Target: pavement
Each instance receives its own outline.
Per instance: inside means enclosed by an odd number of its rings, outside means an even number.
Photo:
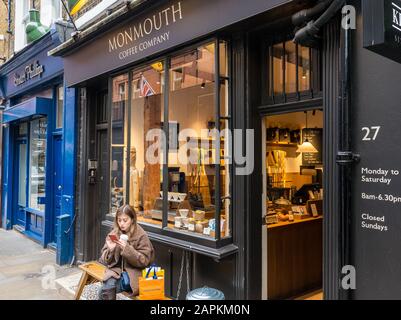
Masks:
[[[58,285],[56,281],[72,275],[80,275],[79,269],[75,267],[65,266],[58,266],[56,263],[56,256],[54,252],[48,249],[44,249],[41,245],[31,240],[17,231],[0,229],[0,300],[68,300],[72,298]]]

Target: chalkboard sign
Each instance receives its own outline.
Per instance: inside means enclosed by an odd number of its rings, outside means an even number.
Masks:
[[[319,165],[323,164],[322,143],[323,133],[323,129],[321,128],[309,128],[307,129],[303,129],[302,132],[302,142],[303,140],[304,142],[306,138],[318,151],[318,153],[303,153],[302,156],[302,164],[305,165]]]

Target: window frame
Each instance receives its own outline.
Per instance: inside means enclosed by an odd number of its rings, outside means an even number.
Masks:
[[[321,72],[322,72],[321,63],[322,58],[320,48],[309,48],[310,56],[310,78],[309,82],[310,88],[309,90],[299,91],[299,46],[297,43],[296,48],[296,92],[286,93],[286,83],[285,70],[286,66],[285,55],[281,56],[283,67],[283,83],[282,94],[274,95],[273,82],[274,73],[271,69],[273,56],[272,51],[273,46],[282,43],[283,51],[285,53],[285,42],[291,41],[293,37],[290,33],[277,37],[272,37],[269,39],[263,41],[262,54],[262,64],[263,72],[261,72],[261,81],[262,85],[261,96],[261,104],[265,106],[272,106],[280,104],[292,103],[296,103],[322,97],[322,85],[321,81],[322,77]]]
[[[215,91],[214,104],[217,129],[220,129],[220,121],[228,120],[228,128],[233,129],[232,112],[232,90],[231,81],[232,67],[231,42],[229,38],[217,37],[212,37],[177,50],[157,58],[145,61],[109,75],[109,90],[108,109],[111,110],[113,90],[112,83],[114,78],[128,73],[128,115],[127,132],[130,133],[131,127],[130,117],[132,105],[132,73],[137,70],[157,62],[163,62],[164,66],[164,81],[162,89],[164,102],[163,109],[164,116],[163,131],[166,137],[169,137],[169,96],[171,84],[170,81],[170,63],[172,58],[192,51],[206,44],[215,43],[215,72],[214,79]],[[233,228],[234,214],[232,197],[233,191],[233,165],[232,161],[229,165],[230,184],[228,189],[230,202],[228,227],[231,233],[224,238],[221,238],[220,227],[221,212],[220,203],[224,197],[220,191],[221,176],[220,163],[216,165],[215,170],[216,178],[215,199],[221,199],[215,204],[216,208],[215,216],[216,224],[215,236],[214,238],[192,232],[191,233],[173,229],[168,226],[168,197],[163,196],[163,204],[162,223],[161,227],[153,225],[149,223],[138,221],[139,224],[146,230],[158,235],[185,241],[217,249],[233,243]],[[220,104],[221,84],[223,80],[228,86],[228,98],[226,102],[228,107],[228,116],[221,115],[221,106]],[[168,152],[163,152],[163,195],[168,193]],[[221,42],[225,42],[226,46],[226,60],[227,68],[226,72],[227,76],[220,75],[220,46]],[[108,112],[108,134],[109,140],[108,147],[111,155],[111,112]],[[130,134],[128,134],[127,141],[127,150],[130,150]],[[124,197],[127,204],[129,200],[129,190],[128,189]],[[129,151],[126,155],[126,162],[129,163]],[[167,138],[166,145],[168,151],[169,149],[169,139]],[[220,149],[220,142],[218,138],[216,146]],[[127,171],[125,179],[129,180],[129,171]],[[232,137],[231,146],[231,150],[233,149],[234,139]],[[111,211],[105,215],[111,217]],[[109,192],[110,195],[110,184],[108,184]],[[220,151],[218,154],[220,160]]]

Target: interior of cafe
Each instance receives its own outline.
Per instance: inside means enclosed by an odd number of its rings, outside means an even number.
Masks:
[[[265,161],[265,205],[264,220],[267,236],[263,238],[265,278],[267,285],[267,299],[296,299],[308,294],[313,293],[318,295],[322,287],[322,256],[323,184],[323,114],[322,110],[316,110],[296,112],[263,117],[263,123],[265,130],[265,148],[266,152]]]

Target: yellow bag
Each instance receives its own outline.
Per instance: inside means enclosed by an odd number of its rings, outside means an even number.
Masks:
[[[152,267],[145,269],[143,273],[143,277],[139,277],[139,300],[165,300],[164,283],[164,270],[156,267],[157,266],[152,266]]]

